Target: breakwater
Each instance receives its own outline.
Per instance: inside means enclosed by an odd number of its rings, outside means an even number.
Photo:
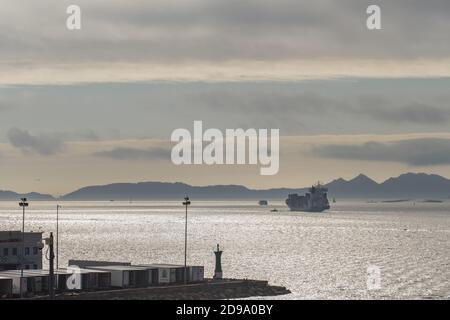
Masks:
[[[87,292],[67,293],[57,295],[55,299],[65,299],[69,300],[73,299],[90,300],[112,300],[116,299],[121,300],[198,300],[221,299],[233,299],[263,296],[271,296],[282,295],[292,293],[284,287],[269,285],[267,281],[230,279],[217,281],[207,280],[203,282],[194,284],[158,287],[137,288]]]

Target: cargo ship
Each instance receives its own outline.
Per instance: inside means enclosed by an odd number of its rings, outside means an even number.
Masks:
[[[330,205],[327,196],[328,188],[324,187],[319,183],[312,186],[305,195],[289,194],[285,202],[291,211],[316,212],[322,212],[325,210],[330,209]]]

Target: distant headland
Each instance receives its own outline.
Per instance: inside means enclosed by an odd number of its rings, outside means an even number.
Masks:
[[[224,185],[194,186],[178,182],[174,183],[162,182],[141,182],[139,183],[116,183],[105,185],[87,186],[57,198],[50,195],[34,192],[26,194],[21,194],[11,191],[0,191],[0,200],[16,200],[24,196],[32,201],[44,201],[59,200],[64,201],[107,200],[163,200],[180,199],[186,194],[195,199],[216,200],[249,199],[283,199],[290,193],[304,193],[308,187],[292,188],[277,188],[260,190],[256,189],[251,189],[241,185]],[[329,187],[329,195],[336,198],[375,199],[411,199],[415,198],[426,199],[448,199],[450,195],[450,180],[436,174],[412,173],[406,173],[379,183],[362,174],[350,180],[345,180],[341,178],[332,181],[324,186]]]

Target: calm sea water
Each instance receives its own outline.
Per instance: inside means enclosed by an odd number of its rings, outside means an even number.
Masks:
[[[342,202],[334,204],[332,210],[322,214],[290,213],[282,203],[271,202],[268,207],[260,207],[254,202],[200,202],[194,201],[189,210],[188,235],[188,264],[205,265],[206,276],[212,276],[214,267],[213,247],[219,242],[223,248],[223,271],[225,277],[238,278],[267,279],[271,284],[285,286],[292,291],[291,295],[276,297],[283,299],[343,299],[450,298],[450,203],[382,203]],[[60,214],[60,266],[66,266],[69,258],[126,261],[136,263],[167,263],[184,264],[184,210],[180,202],[116,202],[63,202]],[[33,202],[26,212],[26,230],[50,232],[56,229],[56,202]],[[22,217],[17,202],[0,202],[0,230],[20,230]],[[381,274],[380,288],[376,290],[367,290],[367,269],[370,265],[378,267]],[[269,212],[276,207],[280,212]]]

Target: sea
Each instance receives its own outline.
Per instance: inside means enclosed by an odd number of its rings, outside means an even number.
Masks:
[[[290,212],[282,201],[269,201],[269,206],[259,206],[257,201],[198,201],[191,199],[192,203],[188,208],[188,244],[187,259],[189,265],[204,265],[206,277],[212,277],[215,263],[213,251],[218,243],[223,251],[222,260],[223,276],[229,278],[268,280],[271,285],[286,286],[292,294],[270,298],[279,299],[450,299],[450,200],[442,203],[408,202],[389,203],[360,201],[336,201],[330,210],[322,213]],[[180,201],[119,201],[59,202],[59,267],[66,267],[69,259],[101,260],[138,263],[163,263],[184,264],[185,209]],[[56,202],[35,201],[26,210],[25,231],[43,231],[46,238],[52,232],[56,233]],[[2,201],[0,205],[0,230],[22,230],[22,211],[17,202]]]

